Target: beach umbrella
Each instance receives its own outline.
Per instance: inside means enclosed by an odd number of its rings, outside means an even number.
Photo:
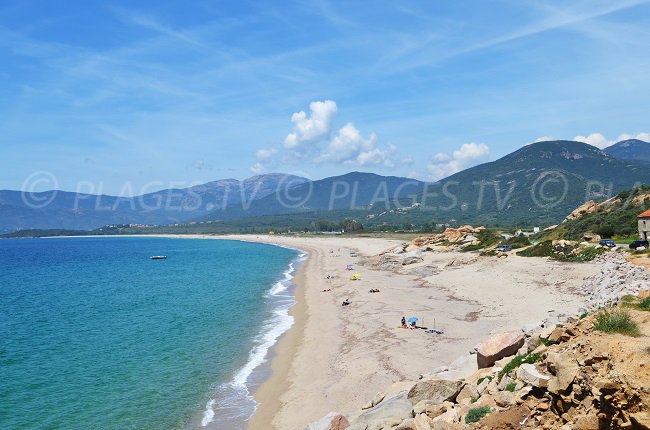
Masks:
[[[417,317],[410,317],[407,321],[409,324],[414,323],[415,323],[419,320],[418,319]]]

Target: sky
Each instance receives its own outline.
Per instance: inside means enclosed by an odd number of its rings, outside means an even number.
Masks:
[[[649,140],[650,74],[650,1],[442,1],[332,1],[326,0],[270,2],[230,1],[144,1],[4,0],[0,10],[0,189],[46,190],[56,188],[70,191],[130,195],[171,187],[182,187],[224,178],[243,179],[259,173],[286,172],[316,179],[352,171],[366,171],[433,181],[478,163],[494,160],[538,139],[574,139],[604,147],[629,136]]]

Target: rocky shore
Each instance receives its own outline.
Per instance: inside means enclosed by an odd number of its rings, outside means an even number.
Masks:
[[[586,279],[581,290],[585,298],[584,308],[578,315],[566,315],[559,311],[551,312],[545,320],[525,325],[518,330],[493,335],[448,366],[436,369],[417,380],[397,382],[379,393],[361,409],[344,413],[332,412],[319,421],[306,425],[305,430],[385,430],[510,429],[538,428],[549,429],[650,429],[650,379],[650,344],[645,336],[635,338],[617,334],[608,334],[594,330],[594,322],[601,307],[617,305],[627,295],[637,295],[650,286],[650,274],[645,269],[628,263],[623,253],[609,252],[599,257],[601,272]],[[381,267],[399,270],[399,266],[417,263],[423,248],[435,246],[450,239],[439,237],[429,242],[409,245],[383,253],[373,262]],[[650,313],[631,310],[643,333],[650,333]],[[462,231],[452,242],[473,243],[475,231]]]

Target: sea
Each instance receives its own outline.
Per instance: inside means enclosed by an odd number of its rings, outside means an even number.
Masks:
[[[226,240],[137,237],[86,237],[0,240],[0,429],[180,429],[243,429],[256,407],[252,394],[270,372],[269,362],[276,341],[294,322],[288,311],[294,302],[293,273],[304,257],[298,250],[269,245]],[[151,260],[153,255],[165,255],[167,259]]]

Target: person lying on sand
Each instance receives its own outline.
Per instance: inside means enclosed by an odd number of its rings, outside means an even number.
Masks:
[[[371,289],[370,288],[369,293],[377,293],[381,291],[378,289]]]
[[[320,292],[328,292],[332,290],[330,289],[325,289]]]
[[[349,303],[351,303],[349,299],[345,299],[342,304],[342,306],[346,306],[351,304]]]
[[[414,329],[418,328],[416,326],[416,322],[415,321],[411,322],[411,323],[409,327],[410,329]]]

